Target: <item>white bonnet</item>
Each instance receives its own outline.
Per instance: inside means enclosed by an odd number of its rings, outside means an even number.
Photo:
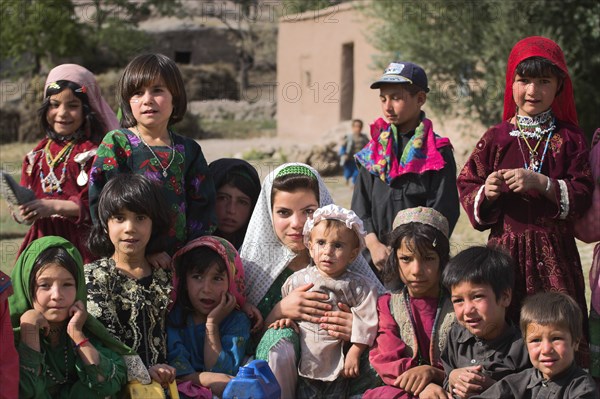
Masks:
[[[362,251],[366,246],[364,238],[366,234],[362,220],[351,210],[349,210],[334,204],[330,204],[317,209],[310,218],[306,220],[303,230],[304,239],[304,243],[308,248],[309,244],[310,234],[315,225],[321,221],[328,219],[340,221],[345,224],[347,228],[351,229],[358,235],[360,250]]]

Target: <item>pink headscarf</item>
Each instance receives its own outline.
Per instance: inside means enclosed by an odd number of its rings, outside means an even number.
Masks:
[[[571,80],[568,71],[562,49],[552,40],[539,36],[532,36],[519,41],[512,49],[508,59],[506,74],[506,82],[504,100],[504,107],[503,120],[506,121],[510,119],[515,115],[516,109],[516,104],[513,98],[513,92],[512,88],[516,69],[519,63],[526,59],[534,57],[542,57],[554,63],[566,76],[563,83],[563,87],[561,92],[557,94],[552,104],[552,111],[558,120],[564,121],[572,124],[578,126],[578,123]]]
[[[107,103],[102,96],[100,88],[93,74],[85,68],[76,64],[62,64],[52,69],[49,73],[44,86],[44,94],[51,83],[61,80],[65,80],[73,82],[86,88],[86,92],[91,107],[97,118],[102,124],[106,133],[107,132],[121,127],[114,112]]]
[[[238,253],[231,243],[224,239],[216,236],[203,236],[188,242],[185,246],[175,253],[172,260],[173,278],[173,288],[171,295],[173,304],[176,302],[177,290],[179,278],[186,276],[177,276],[175,272],[178,259],[186,253],[196,248],[203,247],[209,248],[221,256],[226,266],[229,283],[228,291],[235,297],[237,303],[240,308],[245,304],[246,299],[244,294],[245,288],[244,269]]]

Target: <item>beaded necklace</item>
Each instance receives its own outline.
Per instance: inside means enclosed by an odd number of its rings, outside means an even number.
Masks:
[[[532,134],[526,134],[522,125],[523,121],[534,121],[536,119],[526,116],[515,115],[516,125],[521,136],[517,138],[519,146],[524,162],[524,168],[540,174],[548,148],[550,140],[554,132],[556,126],[550,110],[548,110],[538,119],[545,123],[548,121],[547,116],[550,116],[552,119],[547,128],[542,130],[539,126],[535,129],[536,133],[539,133],[539,137]],[[521,144],[521,140],[524,141],[528,148],[529,152],[529,164],[528,164]],[[545,137],[546,138],[545,146],[540,160],[538,158],[538,148]],[[539,139],[533,148],[529,143],[528,138],[535,137]],[[531,127],[534,125],[530,123],[526,126]],[[546,132],[549,135],[546,137]]]
[[[152,154],[157,161],[159,166],[163,170],[162,174],[165,179],[168,175],[168,170],[172,164],[174,160],[175,156],[175,147],[170,129],[168,132],[171,146],[167,147],[171,149],[171,158],[166,167],[163,167],[162,163],[160,159],[150,146],[146,143],[139,131],[136,125],[135,127],[136,133],[139,138],[140,138],[141,142],[145,145]]]
[[[43,192],[47,194],[52,194],[56,191],[60,195],[63,191],[61,185],[66,180],[66,174],[67,162],[74,146],[74,141],[71,141],[62,148],[53,159],[50,149],[51,144],[54,142],[51,138],[47,143],[43,151],[45,156],[40,157],[40,181]],[[60,180],[56,175],[54,169],[59,163],[63,162],[62,173]],[[49,168],[49,172],[47,176],[44,176],[42,164],[43,160],[45,160]]]
[[[69,382],[69,370],[68,353],[69,349],[68,344],[65,344],[64,348],[63,346],[64,354],[65,376],[62,380],[58,380],[55,375],[51,372],[49,367],[46,367],[46,373],[51,380],[56,384],[58,385],[62,385],[68,382]]]

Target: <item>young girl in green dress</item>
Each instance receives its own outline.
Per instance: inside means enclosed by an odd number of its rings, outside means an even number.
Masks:
[[[15,340],[20,360],[19,398],[84,398],[89,399],[115,397],[127,381],[127,367],[122,355],[134,355],[130,349],[112,337],[98,321],[86,312],[86,294],[81,255],[71,243],[62,237],[48,236],[32,242],[19,257],[11,275],[15,293],[9,298],[11,318],[15,333]]]

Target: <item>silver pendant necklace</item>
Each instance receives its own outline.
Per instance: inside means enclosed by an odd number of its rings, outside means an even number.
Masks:
[[[168,175],[168,170],[172,164],[174,160],[175,156],[175,148],[172,136],[170,130],[168,131],[171,145],[169,147],[171,150],[171,158],[167,166],[164,168],[160,159],[149,145],[145,141],[139,131],[136,125],[135,127],[136,133],[141,141],[148,149],[152,154],[157,161],[159,166],[163,170],[162,174],[165,179]]]

